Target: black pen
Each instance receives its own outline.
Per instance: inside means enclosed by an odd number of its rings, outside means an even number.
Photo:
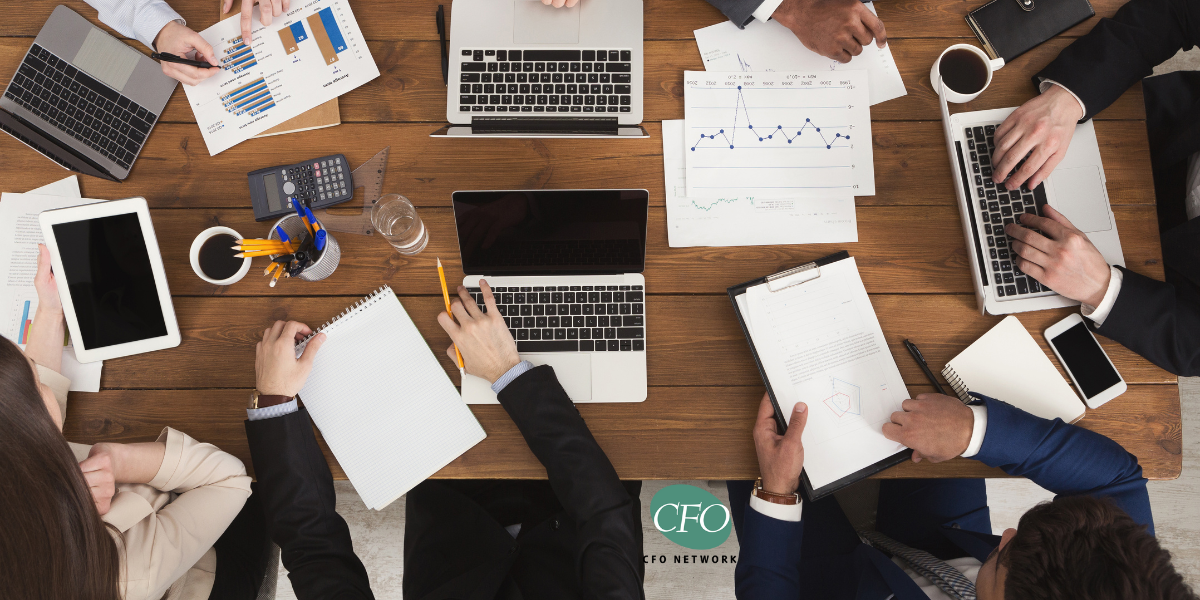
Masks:
[[[444,84],[448,85],[449,56],[448,53],[448,42],[446,38],[446,34],[444,6],[439,4],[436,14],[436,20],[438,31],[440,38],[441,62]]]
[[[206,62],[192,60],[174,55],[169,53],[152,53],[151,58],[159,61],[179,64],[202,68],[220,68],[219,66],[210,64]]]
[[[926,361],[917,346],[905,338],[904,343],[906,348],[910,353],[938,393],[945,395],[945,390],[932,373]]]

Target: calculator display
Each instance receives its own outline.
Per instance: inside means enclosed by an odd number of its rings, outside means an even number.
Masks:
[[[274,211],[278,211],[283,208],[279,194],[279,185],[277,181],[277,177],[273,172],[264,176],[265,191],[267,197],[269,210]]]

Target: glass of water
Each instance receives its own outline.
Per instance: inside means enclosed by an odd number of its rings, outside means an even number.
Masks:
[[[372,208],[371,219],[373,227],[401,254],[414,255],[424,250],[428,242],[428,232],[411,202],[406,198],[397,194],[388,194],[381,197]]]

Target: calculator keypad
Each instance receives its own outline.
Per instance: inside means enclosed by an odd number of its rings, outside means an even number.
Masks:
[[[340,155],[318,159],[311,162],[294,165],[282,171],[283,180],[293,182],[296,191],[287,197],[289,209],[293,207],[293,203],[297,198],[306,199],[319,204],[343,201],[353,196],[353,186],[348,184],[350,171]]]

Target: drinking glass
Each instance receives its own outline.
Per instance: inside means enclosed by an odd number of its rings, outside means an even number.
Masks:
[[[414,255],[423,251],[428,242],[428,232],[411,202],[406,198],[397,194],[389,194],[381,197],[372,208],[371,219],[373,227],[401,254]]]

